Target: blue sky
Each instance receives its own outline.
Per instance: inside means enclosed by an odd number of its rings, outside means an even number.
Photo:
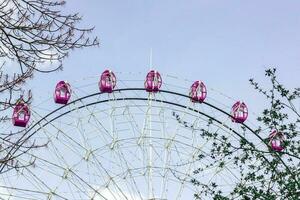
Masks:
[[[252,96],[256,94],[248,82],[249,78],[254,77],[264,83],[263,75],[264,69],[270,66],[278,68],[280,79],[289,86],[294,87],[298,86],[298,75],[300,71],[300,1],[261,1],[255,0],[251,1],[179,0],[175,1],[167,0],[163,1],[155,0],[112,0],[108,1],[100,0],[68,0],[64,10],[68,12],[78,12],[84,17],[81,26],[95,26],[94,35],[99,37],[101,44],[99,48],[94,48],[74,51],[64,62],[64,71],[47,76],[49,80],[46,87],[52,87],[59,79],[74,80],[82,77],[100,74],[107,66],[116,71],[133,72],[137,71],[146,73],[149,68],[149,61],[150,49],[153,49],[153,67],[165,74],[170,74],[193,80],[199,79],[204,81],[208,86],[219,90],[232,98],[245,100],[251,109],[257,112],[265,105]],[[46,78],[46,76],[37,76],[32,85],[37,88],[35,83]]]

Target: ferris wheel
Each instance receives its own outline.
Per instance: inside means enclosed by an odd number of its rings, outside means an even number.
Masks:
[[[167,75],[163,76],[158,71],[152,70],[145,76],[127,75],[114,73],[110,70],[105,70],[101,76],[83,81],[83,85],[59,81],[54,90],[54,102],[52,97],[40,104],[33,105],[30,109],[20,98],[14,109],[12,120],[15,126],[17,146],[7,150],[11,156],[16,159],[13,170],[7,170],[10,165],[1,165],[1,172],[8,171],[1,174],[0,189],[0,199],[56,199],[75,200],[79,199],[102,200],[184,200],[193,199],[195,195],[201,199],[207,199],[220,190],[225,196],[229,195],[240,177],[233,159],[229,159],[228,155],[216,153],[216,148],[227,148],[225,145],[236,146],[237,150],[229,157],[240,156],[244,153],[238,149],[239,141],[243,139],[253,142],[259,146],[264,146],[263,142],[256,140],[248,134],[250,128],[244,124],[248,116],[248,109],[245,103],[241,101],[233,102],[233,106],[228,107],[210,103],[210,92],[202,80],[185,85],[188,81],[184,82]],[[272,148],[279,151],[283,151],[282,142],[284,138],[273,133],[270,142]],[[219,137],[226,138],[227,143],[221,142]],[[37,148],[30,148],[34,144]]]

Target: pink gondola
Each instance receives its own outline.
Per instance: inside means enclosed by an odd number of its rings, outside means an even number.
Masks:
[[[13,111],[12,122],[14,126],[24,127],[28,124],[30,117],[30,111],[28,106],[21,98],[16,104]]]
[[[146,79],[144,84],[146,91],[151,92],[158,92],[160,88],[162,85],[162,80],[161,76],[159,72],[154,70],[152,70],[147,74]]]
[[[284,148],[283,144],[284,145],[285,138],[283,134],[284,133],[278,132],[275,130],[274,130],[270,133],[269,138],[269,144],[272,149],[272,150],[280,152],[281,152]]]
[[[248,114],[248,109],[245,103],[239,101],[235,103],[232,107],[231,116],[232,114],[232,121],[237,123],[241,123],[245,122],[246,118],[247,120]]]
[[[116,85],[116,77],[114,73],[110,70],[105,70],[102,74],[100,78],[99,84],[99,88],[101,92],[105,92],[110,93],[112,92]]]
[[[200,103],[204,102],[205,99],[207,95],[207,90],[205,84],[201,81],[196,81],[192,84],[189,95],[191,97],[191,101],[194,102],[200,102]]]
[[[70,84],[65,81],[62,81],[58,82],[55,88],[54,97],[54,99],[55,103],[62,104],[67,104],[71,96],[71,89]]]

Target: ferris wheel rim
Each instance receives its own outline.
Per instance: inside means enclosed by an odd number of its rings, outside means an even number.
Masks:
[[[219,120],[205,113],[190,107],[181,104],[168,101],[154,99],[144,98],[140,98],[134,97],[136,98],[113,98],[95,102],[85,105],[80,106],[75,109],[69,110],[62,114],[61,114],[47,122],[42,126],[41,126],[35,131],[29,135],[26,139],[28,139],[31,137],[39,130],[43,127],[54,121],[60,117],[74,111],[79,108],[84,108],[84,107],[101,103],[112,101],[129,100],[154,101],[168,104],[179,107],[188,109],[204,116],[216,122],[246,141],[249,144],[253,144],[244,137],[231,128],[226,125]],[[50,112],[43,117],[38,121],[30,126],[26,131],[19,139],[17,142],[21,142],[21,145],[17,145],[17,148],[11,150],[8,155],[12,155],[8,160],[14,155],[26,140],[23,140],[26,135],[35,127],[50,116],[60,110],[70,105],[80,101],[88,98],[107,93],[105,92],[99,92],[91,94],[76,99]],[[113,92],[132,91],[146,91],[146,88],[122,88],[118,89],[114,89]],[[257,137],[268,147],[268,143],[252,129],[244,123],[239,123],[251,132]],[[177,95],[186,98],[191,99],[191,97],[187,95],[172,91],[168,90],[158,90],[162,93],[167,93],[173,95]],[[233,116],[222,109],[207,102],[201,103],[204,104],[223,113],[224,114],[229,117]],[[288,166],[285,163],[281,158],[278,152],[273,152],[281,161],[288,170]],[[0,172],[1,174],[6,164],[0,164]],[[269,163],[271,167],[273,167],[267,158],[264,159]],[[285,152],[280,152],[283,153]]]
[[[25,128],[26,134],[34,131],[33,135],[44,127],[49,126],[52,122],[65,115],[76,110],[75,108],[68,106],[74,104],[76,108],[81,107],[80,109],[85,107],[112,101],[131,100],[149,101],[153,101],[165,103],[168,103],[174,106],[179,106],[185,108],[181,106],[189,106],[190,110],[195,111],[197,116],[199,114],[213,120],[218,123],[223,127],[229,130],[232,130],[235,134],[235,129],[230,128],[230,126],[227,126],[226,122],[218,121],[218,117],[214,117],[207,114],[205,114],[209,112],[205,111],[201,112],[197,106],[197,109],[189,104],[179,103],[174,103],[178,101],[174,100],[168,102],[163,100],[159,100],[146,98],[109,98],[110,96],[107,97],[107,99],[102,99],[102,101],[99,100],[101,95],[106,92],[99,92],[91,94],[81,97],[77,98],[70,102],[66,105],[61,106],[53,111],[46,111],[50,113],[48,113],[40,120],[30,125],[27,131]],[[80,100],[99,95],[99,98],[89,105],[81,102],[83,104],[75,104],[76,102],[80,102]],[[228,113],[225,110],[207,102],[203,102],[202,104],[206,105],[219,111],[229,117],[233,117]],[[190,99],[192,99],[187,95],[175,92],[168,90],[159,90],[159,92],[164,93],[168,93],[173,95],[177,95]],[[142,91],[147,90],[143,88],[124,88],[120,89],[116,89],[112,92],[118,92],[131,90]],[[240,123],[239,126],[244,126],[250,131],[254,133],[252,129],[243,123]],[[34,127],[38,127],[38,130],[34,130],[33,126]],[[61,114],[60,110],[62,110],[64,113]],[[244,138],[247,142],[248,142],[248,139]],[[0,173],[2,173],[2,169],[0,169]],[[50,121],[47,120],[50,118]],[[170,109],[169,107],[166,109]],[[58,116],[55,114],[59,114]]]

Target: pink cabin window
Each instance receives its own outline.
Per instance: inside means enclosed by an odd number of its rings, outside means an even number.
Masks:
[[[66,97],[67,95],[67,90],[65,88],[61,88],[58,92],[61,98],[62,97]]]
[[[147,74],[145,82],[145,87],[146,91],[151,92],[158,92],[162,85],[162,80],[161,76],[158,71],[152,70]]]
[[[25,120],[25,112],[24,111],[20,111],[18,115],[18,119],[23,120]]]
[[[110,93],[112,92],[116,85],[116,77],[114,73],[110,70],[105,70],[102,74],[100,78],[99,84],[99,88],[101,92],[105,92]]]
[[[25,104],[21,99],[16,105],[13,111],[12,122],[14,126],[26,127],[27,123],[28,124],[30,117],[30,111],[28,106],[29,105]]]
[[[205,84],[201,81],[196,81],[192,84],[189,95],[191,97],[191,101],[194,102],[200,102],[200,103],[204,102],[205,99],[207,95],[207,90]]]
[[[71,88],[69,84],[65,81],[61,81],[59,82],[58,82],[55,88],[54,99],[55,103],[62,104],[67,104],[71,96]]]
[[[232,112],[231,110],[232,117],[232,121],[237,123],[241,123],[245,122],[246,118],[247,120],[248,114],[248,109],[245,103],[239,101],[235,103],[232,107]]]

